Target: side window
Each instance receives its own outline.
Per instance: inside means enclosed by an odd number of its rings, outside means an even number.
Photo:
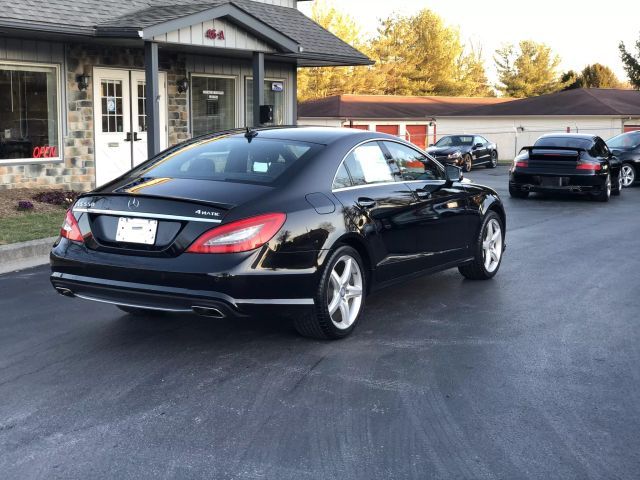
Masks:
[[[345,158],[344,163],[351,177],[353,185],[362,185],[389,182],[393,182],[394,180],[392,172],[382,151],[376,143],[368,143],[358,147]]]
[[[397,166],[402,179],[406,181],[415,180],[438,180],[444,178],[437,164],[420,152],[402,144],[385,141],[384,145],[388,150]]]
[[[487,141],[483,138],[479,136],[475,136],[473,141],[474,143],[474,145],[479,144],[479,143],[484,145],[486,142]]]
[[[343,162],[342,162],[335,176],[332,188],[334,189],[343,188],[347,187],[352,186],[351,180]]]

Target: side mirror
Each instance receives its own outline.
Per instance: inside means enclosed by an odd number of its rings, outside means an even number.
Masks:
[[[445,177],[447,182],[450,183],[461,181],[463,179],[462,170],[460,167],[454,165],[446,164],[445,167]]]
[[[432,147],[435,145],[432,143],[431,143],[427,146]]]
[[[476,148],[480,148],[483,147],[483,144],[481,143],[477,143],[473,146]]]

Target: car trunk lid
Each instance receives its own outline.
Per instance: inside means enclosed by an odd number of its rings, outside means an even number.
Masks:
[[[221,223],[228,211],[242,203],[256,199],[272,188],[261,185],[234,184],[229,182],[189,179],[157,179],[137,179],[122,185],[100,190],[82,197],[74,204],[73,211],[89,249],[139,255],[176,256],[183,252],[199,235]]]

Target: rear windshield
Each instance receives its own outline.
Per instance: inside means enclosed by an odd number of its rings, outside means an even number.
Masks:
[[[640,146],[640,131],[638,131],[619,135],[610,139],[606,143],[610,149],[616,148],[629,149],[634,149]]]
[[[534,145],[536,147],[560,147],[573,148],[590,149],[593,145],[593,141],[588,139],[577,138],[567,137],[544,137],[537,140]]]
[[[145,165],[132,173],[146,177],[189,178],[259,184],[272,184],[295,164],[299,164],[313,157],[324,147],[323,145],[276,139],[268,139],[236,137],[220,137],[188,145],[149,165]]]

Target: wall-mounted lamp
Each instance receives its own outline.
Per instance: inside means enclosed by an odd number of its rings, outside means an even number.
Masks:
[[[82,91],[86,90],[88,88],[90,80],[90,76],[86,74],[81,74],[83,75],[78,75],[76,80],[79,90]]]
[[[187,91],[189,87],[189,82],[187,78],[179,79],[176,83],[177,89],[180,94],[187,92]]]

